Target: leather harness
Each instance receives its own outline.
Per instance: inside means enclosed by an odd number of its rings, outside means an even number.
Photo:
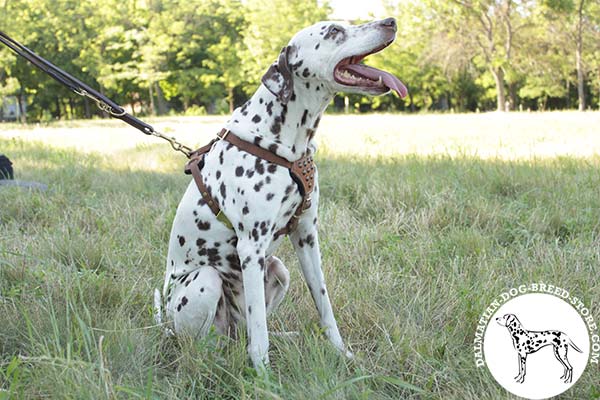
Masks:
[[[277,238],[282,235],[286,235],[292,232],[297,226],[299,217],[311,204],[311,195],[314,188],[314,177],[316,169],[312,155],[307,154],[298,160],[293,162],[279,156],[268,150],[240,138],[232,132],[223,128],[211,142],[192,152],[189,160],[185,167],[185,173],[192,175],[202,197],[218,220],[233,230],[232,224],[220,208],[217,200],[215,200],[203,181],[201,171],[204,164],[204,157],[218,140],[225,140],[244,151],[268,162],[287,168],[292,178],[298,186],[302,200],[285,227],[275,232],[274,237]]]

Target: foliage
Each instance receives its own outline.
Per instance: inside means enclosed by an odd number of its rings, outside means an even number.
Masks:
[[[0,4],[0,28],[57,65],[126,106],[134,113],[151,114],[183,112],[192,107],[205,109],[209,113],[227,112],[245,101],[258,85],[262,75],[294,32],[317,21],[327,19],[333,9],[324,1],[211,0],[108,0],[101,2],[66,0],[10,0]],[[451,110],[463,111],[511,108],[576,107],[578,91],[587,98],[586,105],[600,106],[600,4],[587,0],[419,0],[385,1],[388,15],[397,17],[399,28],[397,42],[382,54],[371,56],[367,62],[396,74],[408,85],[410,96],[405,101],[392,96],[374,99],[352,95],[349,102],[357,111],[382,110]],[[86,100],[75,96],[5,48],[0,48],[0,97],[11,95],[27,101],[27,117],[32,120],[91,117],[102,113]],[[581,62],[576,62],[578,42],[581,46]]]

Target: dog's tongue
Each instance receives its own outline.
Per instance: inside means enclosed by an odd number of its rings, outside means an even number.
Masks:
[[[390,89],[394,90],[402,99],[408,95],[408,91],[405,85],[397,78],[393,75],[385,71],[381,70],[361,64],[349,64],[344,66],[344,68],[357,74],[364,77],[377,81],[381,77],[384,85]]]

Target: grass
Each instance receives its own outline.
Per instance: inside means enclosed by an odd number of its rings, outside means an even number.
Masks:
[[[493,297],[515,284],[543,281],[567,288],[581,297],[598,319],[600,292],[600,164],[597,114],[517,114],[505,119],[499,115],[326,117],[319,132],[322,144],[317,157],[321,179],[320,234],[326,280],[342,334],[358,358],[351,362],[339,357],[319,331],[316,314],[289,242],[278,251],[293,276],[290,292],[269,324],[272,330],[300,331],[299,338],[271,338],[272,371],[267,378],[258,378],[250,366],[243,341],[231,343],[212,334],[198,343],[167,338],[152,323],[152,288],[162,287],[168,236],[175,209],[189,178],[181,173],[184,157],[114,122],[81,122],[23,129],[14,125],[0,132],[0,150],[14,160],[17,178],[47,183],[50,188],[46,193],[4,187],[0,191],[0,398],[285,399],[511,399],[486,370],[474,367],[472,343],[478,318]],[[153,121],[164,130],[172,129],[185,143],[202,144],[223,120],[215,119],[166,119]],[[589,366],[579,382],[560,398],[571,399],[600,398],[599,367]]]

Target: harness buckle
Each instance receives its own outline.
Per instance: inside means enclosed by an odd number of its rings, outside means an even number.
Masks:
[[[222,210],[219,210],[218,214],[216,215],[216,219],[225,225],[227,228],[232,229],[233,229],[233,225],[232,224],[225,214],[224,214]]]
[[[231,131],[227,129],[226,131],[225,129],[225,132],[223,136],[221,136],[217,135],[217,137],[221,140],[225,140],[225,139],[230,132]]]

